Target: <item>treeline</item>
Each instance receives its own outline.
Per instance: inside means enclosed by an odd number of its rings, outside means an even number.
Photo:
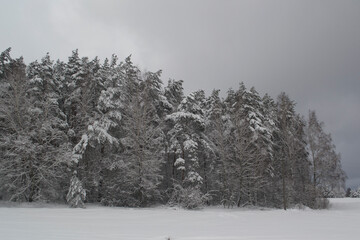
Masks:
[[[97,202],[111,206],[148,206],[154,204],[171,204],[193,209],[205,204],[231,206],[253,205],[282,208],[300,204],[315,208],[319,206],[318,198],[342,195],[346,176],[341,167],[340,156],[336,152],[330,135],[324,132],[322,123],[318,121],[315,112],[310,111],[308,121],[295,112],[295,104],[286,93],[281,93],[275,101],[268,95],[261,97],[254,88],[248,89],[241,82],[238,89],[228,91],[225,98],[221,98],[217,89],[207,97],[202,89],[185,96],[183,92],[182,81],[169,80],[165,87],[160,78],[162,72],[143,72],[127,58],[120,63],[115,55],[101,63],[98,58],[80,57],[77,50],[73,51],[67,62],[52,61],[48,54],[41,60],[25,65],[22,58],[13,59],[8,48],[0,56],[0,195],[4,200],[19,201],[46,201],[53,202],[66,201],[72,206],[82,206],[84,202]]]

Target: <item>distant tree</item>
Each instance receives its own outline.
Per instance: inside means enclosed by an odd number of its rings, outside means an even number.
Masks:
[[[346,192],[345,197],[350,197],[351,195],[351,190],[352,192],[351,188],[347,188]]]
[[[0,54],[0,78],[5,78],[8,73],[9,69],[9,64],[12,60],[11,55],[10,57],[11,48],[8,48]]]
[[[356,190],[351,191],[350,197],[355,198],[360,198],[360,187]]]
[[[282,204],[285,211],[291,204],[300,203],[308,205],[313,204],[315,197],[309,189],[310,178],[309,171],[310,163],[308,159],[308,155],[306,149],[306,141],[304,131],[304,127],[305,125],[301,118],[295,112],[295,104],[285,93],[281,93],[278,98],[278,113],[277,111],[278,118],[277,122],[279,131],[275,138],[277,149],[275,152],[275,170],[276,174],[274,180],[278,181],[277,186],[282,186],[279,188],[282,198]],[[303,199],[306,195],[307,199]]]
[[[333,195],[340,195],[342,190],[344,192],[346,176],[341,166],[340,155],[335,152],[335,146],[332,142],[331,135],[324,132],[323,123],[318,121],[315,111],[310,111],[309,116],[307,130],[307,134],[308,146],[310,154],[310,158],[312,165],[312,180],[317,196],[322,197],[327,197]]]

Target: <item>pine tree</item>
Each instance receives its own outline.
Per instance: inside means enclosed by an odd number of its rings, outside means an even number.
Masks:
[[[277,136],[277,144],[279,148],[276,155],[276,160],[275,165],[277,174],[276,179],[279,180],[280,191],[282,198],[282,206],[285,211],[289,206],[289,198],[291,195],[291,186],[292,182],[291,175],[291,167],[293,164],[293,155],[294,153],[290,143],[293,139],[292,131],[293,124],[292,123],[295,116],[295,103],[289,99],[289,98],[285,93],[281,93],[278,97],[278,103],[277,101],[278,109],[278,123],[279,133]]]
[[[159,87],[157,81],[157,77],[154,78],[153,73],[146,73],[144,81],[139,82],[137,86],[131,82],[133,90],[131,97],[127,103],[127,107],[124,111],[124,123],[123,127],[125,131],[126,136],[120,140],[125,149],[119,157],[127,166],[125,173],[128,179],[128,183],[126,187],[128,192],[129,198],[133,200],[132,204],[140,206],[144,206],[156,200],[160,199],[160,193],[158,188],[161,180],[160,169],[162,163],[163,145],[164,135],[160,125],[161,123],[154,104],[154,89]]]
[[[351,191],[350,197],[355,198],[360,198],[360,187],[356,190]]]
[[[314,193],[312,190],[311,184],[310,169],[311,163],[309,160],[309,154],[306,147],[307,143],[305,129],[306,124],[304,119],[297,114],[294,119],[294,123],[293,129],[294,131],[293,136],[293,140],[290,144],[294,151],[293,158],[292,174],[293,182],[293,200],[295,204],[300,204],[312,207],[314,203]]]
[[[76,49],[69,58],[68,62],[65,69],[65,85],[64,89],[67,93],[64,102],[64,107],[70,129],[74,137],[71,139],[74,145],[79,142],[83,134],[87,130],[87,126],[96,118],[96,111],[94,111],[98,101],[102,89],[101,84],[95,77],[95,74],[99,69],[97,58],[90,62],[86,57],[80,59],[79,55]]]
[[[1,189],[5,194],[5,199],[18,200],[33,201],[35,193],[35,185],[33,177],[34,170],[31,163],[35,157],[36,151],[29,137],[26,136],[27,128],[30,121],[29,115],[27,110],[30,105],[29,100],[26,96],[27,86],[27,80],[25,72],[25,65],[22,58],[14,60],[9,55],[10,49],[1,54],[2,69],[1,80],[0,112],[1,136],[0,144],[1,150],[0,169]]]
[[[310,187],[310,163],[308,157],[308,153],[306,148],[305,124],[300,116],[296,114],[294,109],[295,104],[285,93],[281,93],[278,98],[278,118],[277,122],[279,131],[276,135],[275,139],[277,147],[275,154],[275,172],[277,172],[274,179],[276,181],[277,191],[282,195],[282,200],[278,199],[278,202],[282,202],[283,208],[286,210],[290,205],[297,204],[304,204],[311,207],[315,207],[315,197],[314,193]],[[280,203],[274,203],[277,205]]]
[[[31,64],[29,70],[33,74],[26,75],[25,70],[25,66],[22,59],[11,60],[6,67],[7,71],[2,81],[6,87],[2,93],[1,100],[1,115],[2,131],[1,144],[2,152],[1,169],[2,187],[6,190],[9,200],[23,200],[31,202],[37,200],[52,200],[61,199],[63,189],[60,179],[64,179],[67,164],[66,160],[69,152],[66,136],[63,131],[66,125],[62,119],[63,116],[58,108],[56,95],[50,85],[52,74],[52,64],[48,56],[43,59],[41,64]]]
[[[176,178],[177,173],[175,164],[177,157],[176,148],[171,148],[171,136],[168,132],[172,129],[172,125],[167,123],[168,124],[164,124],[163,130],[165,135],[165,142],[164,146],[165,154],[165,163],[162,170],[164,176],[162,186],[164,192],[169,191],[173,187],[174,181]],[[165,87],[163,96],[165,97],[164,101],[164,109],[166,109],[167,115],[171,114],[177,111],[178,104],[180,104],[184,97],[183,89],[182,85],[183,81],[182,80],[178,81],[173,80],[169,80],[167,86]],[[166,116],[165,114],[164,119],[165,121]]]
[[[174,80],[169,80],[168,83],[167,87],[165,88],[165,92],[164,94],[169,104],[169,105],[165,107],[169,107],[172,112],[176,111],[177,108],[179,104],[180,104],[184,97],[183,88],[183,81],[181,80],[178,81]]]
[[[114,56],[110,67],[106,61],[94,74],[94,78],[101,83],[96,86],[104,86],[105,89],[101,91],[99,97],[97,97],[98,92],[94,92],[94,97],[97,101],[96,107],[91,110],[96,113],[89,119],[87,127],[80,140],[75,146],[73,150],[73,161],[76,166],[84,184],[89,193],[87,199],[90,201],[101,201],[104,196],[104,174],[111,164],[111,159],[113,159],[119,145],[119,137],[117,133],[120,128],[120,122],[122,118],[121,110],[122,104],[121,98],[122,94],[121,81],[116,75],[117,71],[116,59]]]
[[[194,195],[202,197],[195,202],[203,202],[206,192],[201,193],[201,189],[203,188],[205,172],[201,173],[201,165],[200,167],[201,159],[203,163],[208,160],[203,158],[202,154],[203,150],[209,150],[210,146],[208,140],[204,134],[205,128],[204,113],[198,98],[201,93],[195,92],[184,98],[178,107],[177,111],[167,116],[166,119],[171,129],[168,134],[171,144],[169,148],[174,154],[176,171],[175,177],[177,178],[178,184],[174,183],[175,191],[173,194],[172,201],[181,204],[188,202],[184,200],[182,193],[186,194],[190,191],[194,191]],[[194,208],[193,203],[188,206],[184,206]],[[207,190],[205,186],[205,191]]]
[[[75,208],[80,207],[84,208],[85,207],[84,202],[86,198],[86,193],[85,189],[83,189],[81,181],[77,178],[76,173],[75,171],[74,174],[70,181],[70,185],[68,193],[66,199],[68,203],[70,206]]]
[[[236,194],[237,205],[258,204],[266,199],[261,199],[264,195],[265,188],[268,182],[268,178],[272,170],[271,164],[272,160],[272,146],[271,133],[265,124],[265,119],[262,113],[262,103],[260,97],[253,87],[249,92],[242,83],[239,90],[231,94],[228,99],[233,99],[230,108],[233,125],[232,133],[234,154],[231,161],[234,180],[232,181],[233,185],[233,195]]]
[[[58,196],[57,198],[64,197],[66,182],[68,176],[66,171],[71,150],[66,133],[68,129],[65,115],[61,110],[59,104],[60,99],[58,86],[54,78],[53,69],[53,63],[50,59],[49,53],[39,63],[35,62],[31,63],[27,69],[27,76],[29,79],[29,89],[26,91],[29,97],[32,123],[34,128],[28,130],[28,135],[37,147],[36,157],[40,162],[37,172],[42,180],[40,185],[41,192],[37,198],[54,198]],[[41,185],[46,184],[46,187]]]
[[[230,115],[225,106],[225,105],[219,96],[219,90],[214,90],[207,101],[206,126],[206,134],[209,138],[213,150],[215,155],[214,171],[212,172],[211,176],[214,186],[218,193],[217,199],[217,203],[221,203],[227,206],[235,205],[235,202],[232,196],[230,188],[231,172],[230,159],[232,158],[231,151],[230,133],[232,126]]]
[[[161,126],[161,121],[157,107],[157,102],[159,104],[161,88],[160,71],[155,73],[147,72],[142,76],[140,72],[132,63],[129,57],[120,66],[122,82],[122,92],[124,93],[118,105],[121,109],[122,119],[119,139],[121,148],[109,167],[111,174],[117,174],[117,181],[109,180],[115,184],[108,185],[107,195],[104,199],[104,204],[112,205],[133,206],[145,206],[161,199],[161,194],[159,190],[159,185],[161,181],[160,169],[163,161],[163,147],[164,135]],[[112,194],[109,190],[110,186],[118,190]],[[121,196],[117,195],[121,192]]]

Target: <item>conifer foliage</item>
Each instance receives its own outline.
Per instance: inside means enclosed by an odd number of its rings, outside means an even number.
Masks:
[[[49,55],[26,66],[22,58],[13,59],[8,48],[0,56],[0,198],[13,201],[67,201],[71,207],[83,207],[90,202],[113,206],[127,206],[138,207],[161,203],[176,205],[191,209],[212,204],[222,204],[227,207],[253,205],[282,208],[286,209],[296,204],[318,207],[316,198],[339,196],[343,193],[346,176],[341,167],[340,156],[336,151],[330,135],[324,132],[322,123],[317,120],[315,112],[310,112],[308,121],[295,112],[295,104],[285,93],[281,93],[276,101],[268,95],[261,97],[254,87],[249,89],[241,82],[237,90],[230,89],[225,98],[221,98],[217,89],[208,98],[202,89],[184,96],[181,80],[169,80],[165,87],[161,80],[161,71],[154,72],[142,71],[132,63],[130,56],[120,63],[115,55],[101,63],[98,58],[90,60],[86,57],[80,57],[78,50],[73,51],[67,62],[52,61]]]

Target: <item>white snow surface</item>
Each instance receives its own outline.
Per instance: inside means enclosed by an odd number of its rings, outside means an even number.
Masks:
[[[123,240],[169,239],[174,240],[221,240],[248,239],[252,240],[265,239],[283,240],[288,239],[359,239],[360,233],[360,199],[332,199],[330,210],[291,209],[287,211],[270,209],[226,209],[219,207],[206,208],[201,210],[188,210],[166,207],[159,207],[142,209],[101,207],[88,204],[86,209],[72,209],[62,205],[17,204],[0,203],[0,239],[7,240],[33,239],[40,240],[51,240],[55,239],[70,240],[91,240],[95,239],[104,240],[112,239]]]

